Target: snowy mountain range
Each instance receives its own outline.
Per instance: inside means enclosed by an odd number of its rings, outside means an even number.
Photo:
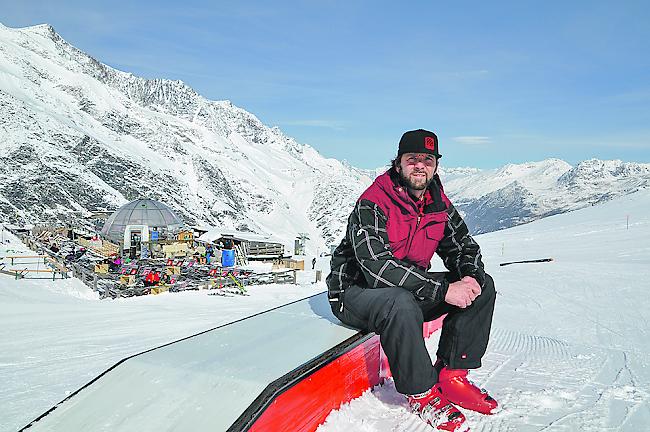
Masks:
[[[13,30],[0,25],[0,214],[4,220],[38,222],[67,219],[97,209],[114,209],[132,199],[147,197],[162,201],[180,213],[187,223],[212,225],[271,234],[291,241],[300,231],[310,234],[313,252],[337,241],[351,206],[371,180],[359,170],[333,159],[326,159],[310,146],[299,144],[276,128],[267,127],[253,115],[227,101],[209,101],[180,81],[143,79],[106,66],[67,43],[48,24]]]
[[[614,198],[632,193],[650,186],[650,164],[592,159],[581,162],[574,167],[564,161],[556,159],[548,159],[543,161],[515,165],[510,164],[496,170],[454,169],[440,172],[447,193],[452,201],[463,213],[467,223],[473,233],[485,233],[518,225],[548,216],[578,209],[608,201]]]
[[[49,24],[14,30],[0,25],[0,221],[33,223],[68,220],[95,210],[112,209],[142,196],[159,200],[176,210],[190,224],[212,225],[274,235],[290,244],[299,232],[310,235],[309,253],[316,253],[340,241],[351,206],[379,171],[360,170],[340,161],[325,158],[309,145],[299,144],[276,127],[268,127],[250,113],[226,101],[209,101],[180,81],[140,78],[103,64],[64,41]],[[647,187],[650,182],[650,164],[589,160],[574,167],[555,158],[539,162],[508,166],[495,170],[452,168],[440,170],[447,193],[464,214],[474,233],[497,230],[554,214],[588,206]]]

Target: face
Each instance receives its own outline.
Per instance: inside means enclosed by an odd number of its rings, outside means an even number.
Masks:
[[[401,156],[400,163],[397,170],[401,178],[410,190],[423,190],[427,188],[431,182],[437,167],[437,160],[434,155],[423,153],[406,153]]]

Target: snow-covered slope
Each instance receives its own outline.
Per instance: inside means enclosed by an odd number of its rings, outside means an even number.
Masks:
[[[617,161],[586,160],[573,167],[564,161],[556,159],[549,159],[544,161],[521,164],[510,164],[495,170],[478,170],[467,168],[442,169],[441,174],[446,192],[457,207],[463,212],[467,223],[473,233],[484,233],[518,225],[555,214],[570,211],[604,202],[613,198],[629,194],[650,186],[650,164]]]
[[[467,413],[473,431],[645,431],[650,423],[650,300],[647,294],[650,271],[650,191],[641,191],[610,202],[476,237],[484,252],[487,271],[495,278],[498,294],[491,339],[482,368],[470,374],[477,382],[490,390],[501,402],[505,411],[490,417]],[[18,281],[0,274],[0,408],[0,432],[20,428],[119,359],[136,352],[324,290],[324,283],[312,284],[313,272],[308,270],[297,285],[250,287],[251,296],[232,298],[208,296],[205,291],[168,294],[111,301],[94,301],[87,287],[73,281]],[[389,382],[332,414],[321,432],[376,431],[431,431],[406,410],[406,403]],[[545,257],[556,258],[552,263],[499,266],[500,262]],[[11,245],[0,245],[0,255],[25,251],[9,234],[1,237],[13,239]],[[434,336],[427,344],[433,357],[437,342]],[[320,258],[316,268],[327,270],[327,258]]]
[[[648,292],[650,281],[650,190],[644,190],[601,205],[550,217],[521,226],[477,236],[485,257],[486,269],[494,277],[498,294],[490,343],[481,369],[471,372],[470,377],[487,389],[500,401],[505,410],[491,417],[465,411],[473,432],[564,431],[648,431],[650,423],[650,299]],[[344,432],[355,430],[370,432],[406,431],[421,432],[432,431],[408,411],[405,399],[394,390],[394,384],[390,381],[333,413],[318,432]],[[500,262],[553,257],[555,262],[499,266]],[[435,359],[437,336],[427,342],[430,355]],[[435,268],[443,268],[437,260]]]
[[[145,296],[127,299],[100,301],[98,295],[76,278],[53,281],[49,278],[16,280],[11,276],[0,273],[0,389],[0,432],[14,432],[22,427],[123,358],[184,337],[256,314],[325,291],[324,280],[315,284],[315,269],[298,273],[298,284],[278,284],[247,286],[249,296],[222,297],[209,295],[207,290]],[[11,255],[35,255],[15,237],[3,229],[0,223],[0,267],[42,268],[44,263],[26,259],[14,264],[4,257]],[[326,259],[321,257],[316,269],[325,271]],[[270,271],[271,265],[257,264],[259,272]]]
[[[272,234],[291,242],[298,232],[310,233],[312,253],[339,239],[345,219],[354,201],[371,180],[362,172],[338,161],[324,158],[310,146],[299,144],[276,128],[267,127],[253,115],[227,101],[209,101],[181,82],[161,79],[148,80],[108,67],[65,42],[48,24],[13,30],[0,24],[0,219],[11,221],[25,220],[32,223],[72,218],[93,209],[112,209],[138,197],[150,197],[166,203],[182,214],[187,222],[214,225]]]

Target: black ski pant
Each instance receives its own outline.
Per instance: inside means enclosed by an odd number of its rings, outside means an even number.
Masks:
[[[469,307],[462,309],[443,302],[436,304],[431,300],[419,300],[409,291],[398,287],[373,289],[354,286],[346,288],[343,297],[343,311],[336,310],[335,314],[343,323],[363,331],[374,332],[380,336],[381,344],[389,363],[397,391],[404,394],[418,394],[428,391],[438,380],[438,371],[434,368],[425,344],[422,331],[424,322],[433,320],[445,314],[437,355],[447,365],[452,369],[472,369],[479,368],[488,343],[496,295],[493,279],[487,274],[481,293]]]

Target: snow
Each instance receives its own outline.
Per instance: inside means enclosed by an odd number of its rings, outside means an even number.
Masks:
[[[522,164],[509,164],[499,169],[494,170],[476,171],[457,169],[451,169],[448,174],[444,169],[441,174],[447,190],[452,190],[466,199],[477,199],[512,182],[517,181],[532,190],[550,192],[558,178],[572,168],[568,163],[554,158],[539,162],[530,162]]]
[[[488,271],[496,280],[498,297],[490,344],[481,369],[471,372],[471,377],[501,401],[504,411],[489,417],[466,411],[472,431],[559,431],[646,430],[650,420],[650,322],[648,289],[650,274],[650,192],[642,191],[604,204],[547,218],[519,227],[479,236]],[[98,301],[76,280],[52,281],[18,281],[0,274],[0,382],[2,432],[19,428],[123,357],[324,290],[324,283],[312,284],[313,272],[301,272],[299,286],[277,285],[250,287],[250,297],[216,298],[203,292],[172,293],[113,301]],[[430,431],[418,418],[408,412],[404,398],[396,392],[391,380],[331,414],[319,431]],[[546,257],[554,257],[551,263],[498,266],[499,262]],[[26,249],[14,240],[1,248],[0,256]],[[426,343],[434,356],[438,334]],[[320,258],[316,268],[326,270],[328,258]]]
[[[310,146],[300,144],[277,129],[265,126],[257,117],[227,101],[210,101],[181,82],[161,79],[149,80],[116,70],[101,63],[67,43],[47,25],[19,29],[0,26],[0,120],[5,133],[0,137],[0,149],[12,163],[0,169],[0,220],[23,218],[36,223],[55,218],[64,219],[72,210],[83,211],[117,207],[127,202],[127,197],[145,196],[160,200],[176,210],[188,223],[242,230],[281,238],[284,244],[291,245],[298,233],[308,233],[312,241],[305,246],[313,255],[327,249],[340,235],[346,219],[337,211],[322,213],[330,205],[344,213],[350,211],[357,197],[371,181],[359,171],[333,159],[326,159]],[[31,203],[25,196],[37,197],[36,203]]]
[[[357,331],[340,325],[332,315],[326,294],[322,293],[303,300],[194,336],[179,343],[167,345],[130,359],[109,371],[36,424],[30,431],[64,431],[79,430],[94,432],[166,430],[171,431],[226,431],[271,383],[321,354],[325,350],[354,336]],[[213,409],[218,406],[218,415],[201,415],[202,411]],[[111,407],[110,413],[105,412],[107,405]]]
[[[205,242],[210,242],[212,243],[224,236],[232,236],[233,238],[256,242],[266,242],[281,243],[280,239],[269,236],[265,236],[234,230],[228,230],[221,228],[212,228],[200,236],[197,240]]]
[[[563,161],[556,159],[548,159],[540,162],[529,162],[521,164],[509,164],[501,168],[492,170],[474,170],[467,168],[441,169],[441,176],[447,194],[464,216],[468,225],[474,232],[485,233],[515,226],[551,215],[587,207],[638,191],[650,187],[650,164],[623,162],[619,160],[605,161],[594,159],[583,161],[574,167]]]
[[[281,238],[288,251],[299,233],[308,233],[307,253],[317,254],[337,244],[345,230],[345,221],[358,196],[385,167],[374,170],[359,170],[346,163],[322,157],[315,149],[284,135],[280,129],[264,125],[256,116],[226,101],[210,101],[180,81],[141,78],[109,67],[65,42],[48,24],[15,30],[0,25],[0,128],[0,152],[8,157],[0,161],[0,220],[17,222],[21,218],[35,224],[70,220],[71,212],[84,213],[100,209],[114,209],[140,196],[156,199],[173,208],[187,223],[242,230]],[[444,167],[440,169],[447,193],[475,232],[488,232],[608,200],[650,186],[650,164],[591,160],[574,167],[558,159],[507,166],[493,170]]]
[[[472,431],[642,431],[650,428],[650,271],[650,192],[642,191],[605,204],[547,218],[525,225],[476,237],[483,251],[488,272],[494,277],[498,293],[490,344],[481,369],[471,372],[472,379],[490,391],[500,402],[505,410],[490,417],[466,411]],[[430,431],[416,416],[407,411],[406,402],[394,389],[390,381],[331,414],[318,432],[361,431]],[[499,262],[554,257],[553,263],[522,264],[499,267]],[[426,344],[434,357],[439,335],[435,334]]]
[[[299,299],[306,298],[325,289],[323,282],[311,284],[316,279],[313,271],[299,272],[298,285],[286,284],[261,285],[248,287],[250,296],[221,297],[209,296],[207,291],[169,293],[117,300],[98,300],[95,294],[77,279],[59,280],[16,280],[11,276],[0,274],[0,417],[0,432],[13,431],[23,426],[124,357]],[[34,254],[4,229],[1,237],[11,243],[0,245],[0,256]],[[317,265],[317,269],[323,269],[327,264],[323,258]],[[1,263],[9,263],[4,258]]]
[[[115,206],[126,203],[126,191],[112,180],[112,170],[80,162],[73,152],[86,135],[95,139],[102,158],[112,154],[121,170],[131,163],[141,172],[154,171],[153,180],[129,178],[142,190],[156,190],[163,174],[181,185],[165,192],[202,224],[233,228],[246,221],[258,234],[278,236],[290,245],[297,232],[309,232],[308,253],[315,254],[339,240],[352,203],[380,170],[366,173],[322,156],[309,146],[299,144],[276,128],[267,128],[253,115],[227,101],[207,101],[179,81],[142,79],[107,67],[65,43],[46,25],[16,31],[0,26],[0,97],[5,105],[0,146],[7,155],[26,145],[38,156],[0,171],[1,184],[20,183],[19,195],[0,196],[0,203],[11,203],[33,192],[38,205],[13,207],[18,215],[39,215],[55,207],[84,209],[99,195]],[[500,400],[505,410],[492,418],[467,413],[473,430],[590,431],[613,430],[647,430],[650,423],[649,319],[650,251],[650,192],[642,190],[615,201],[479,237],[489,272],[495,278],[499,294],[491,342],[482,368],[471,374]],[[252,286],[248,297],[223,298],[195,291],[103,302],[79,280],[19,280],[0,274],[0,432],[18,429],[125,356],[324,291],[324,283],[313,284],[313,271],[300,272],[299,285]],[[578,208],[649,186],[650,164],[590,160],[573,167],[562,161],[551,159],[484,171],[471,168],[441,169],[446,190],[456,204],[480,199],[501,190],[519,199],[523,190],[532,193],[528,206],[538,215]],[[321,432],[427,430],[418,418],[408,413],[403,399],[389,381],[331,415]],[[41,203],[59,189],[24,190],[43,176],[42,168],[52,168],[70,194],[41,212]],[[0,256],[31,252],[4,231]],[[498,266],[501,261],[554,257],[553,263]],[[119,131],[122,119],[137,123],[137,134]],[[201,169],[228,180],[226,185],[214,185]],[[327,274],[327,258],[321,258],[316,266]],[[208,209],[237,214],[214,216]],[[86,112],[78,107],[88,101],[93,107]],[[427,344],[434,353],[436,335]]]

